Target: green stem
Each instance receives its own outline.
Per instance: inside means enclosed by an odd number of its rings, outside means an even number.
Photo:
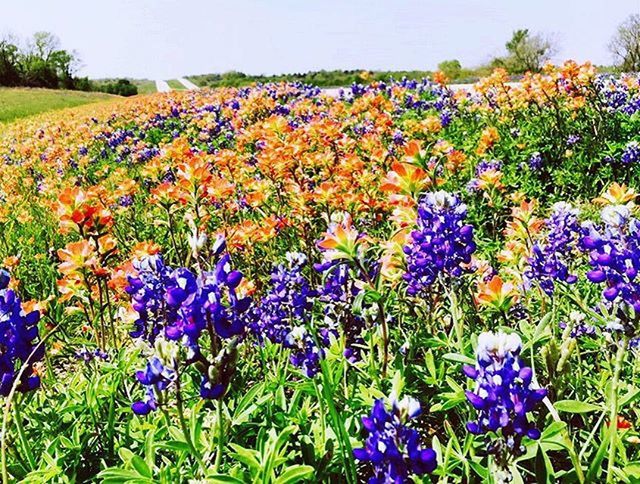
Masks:
[[[23,426],[22,419],[21,407],[22,403],[22,398],[17,398],[14,406],[15,420],[20,442],[22,446],[29,464],[30,470],[36,469],[36,463],[28,441],[26,437],[26,434]]]
[[[346,482],[350,484],[357,482],[356,471],[353,458],[353,451],[345,425],[336,408],[333,401],[333,387],[330,383],[328,366],[325,360],[321,360],[321,369],[323,381],[323,394],[327,404],[333,427],[334,432],[338,438],[338,441],[343,460]]]
[[[182,431],[186,442],[190,450],[192,455],[196,460],[203,474],[206,475],[206,468],[202,459],[195,447],[191,439],[191,436],[185,420],[183,407],[183,403],[180,386],[180,379],[178,375],[176,379],[176,388],[177,410]]]
[[[7,441],[6,436],[8,431],[9,417],[12,400],[15,393],[24,373],[29,366],[32,357],[45,343],[48,338],[57,331],[60,326],[58,323],[50,332],[46,334],[34,348],[25,362],[21,367],[17,373],[10,391],[6,398],[3,412],[2,425],[0,432],[0,459],[3,484],[9,484],[9,475],[7,465],[7,459],[6,455],[7,447]]]
[[[614,370],[610,393],[609,406],[609,442],[607,472],[607,483],[614,482],[613,471],[615,464],[617,449],[617,442],[618,398],[618,385],[623,361],[626,353],[627,339],[625,335],[620,342],[616,353]]]
[[[325,428],[326,424],[325,419],[325,411],[323,403],[323,398],[320,392],[320,389],[314,377],[313,381],[320,408],[320,414],[321,436],[322,444],[324,450],[325,442]]]
[[[223,413],[222,409],[223,405],[222,397],[217,403],[217,426],[218,434],[217,447],[217,451],[214,466],[214,473],[218,474],[222,460],[222,457],[225,443],[225,439],[223,421]]]

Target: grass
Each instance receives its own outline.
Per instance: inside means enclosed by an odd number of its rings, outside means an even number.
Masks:
[[[135,84],[138,89],[138,94],[150,94],[156,92],[156,86],[154,81],[146,79],[142,79],[140,80],[132,80],[132,83]]]
[[[104,93],[28,88],[0,88],[0,123],[10,122],[22,118],[49,111],[78,106],[85,104],[119,98],[120,97]]]
[[[172,79],[174,80],[168,80],[167,82],[171,88],[171,89],[176,90],[186,90],[186,87],[182,84],[176,79]]]

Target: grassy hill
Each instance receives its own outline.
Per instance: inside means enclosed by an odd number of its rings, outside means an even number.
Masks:
[[[176,90],[180,91],[182,90],[186,90],[186,87],[176,79],[171,79],[173,80],[167,80],[167,82],[171,88],[172,90]]]
[[[0,123],[7,122],[48,111],[77,106],[89,103],[98,102],[113,99],[118,99],[119,97],[104,93],[58,90],[27,88],[0,88]]]

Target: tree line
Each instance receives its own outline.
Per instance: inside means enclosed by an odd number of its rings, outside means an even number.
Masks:
[[[490,74],[492,70],[498,67],[504,68],[512,76],[517,77],[527,72],[539,72],[545,64],[559,51],[557,43],[553,38],[540,33],[535,33],[527,29],[519,29],[514,31],[511,37],[505,44],[505,53],[494,58],[486,64],[473,68],[463,67],[458,59],[445,60],[438,65],[438,70],[444,73],[451,82],[469,82]],[[391,76],[399,78],[419,79],[432,76],[433,71],[378,71],[372,72],[360,69],[351,70],[326,70],[276,75],[251,75],[236,71],[191,76],[192,80],[202,86],[216,87],[229,86],[241,86],[259,82],[299,81],[323,87],[344,86],[355,83],[387,79]],[[618,28],[609,45],[609,49],[613,56],[614,64],[610,66],[600,66],[601,71],[624,72],[640,72],[640,15],[635,14],[628,17]]]
[[[82,64],[77,53],[62,48],[59,38],[50,32],[36,32],[31,38],[24,42],[11,35],[0,38],[0,86],[14,87],[18,86],[89,91],[98,91],[127,96],[137,94],[137,87],[125,78],[107,82],[98,82],[76,75]]]

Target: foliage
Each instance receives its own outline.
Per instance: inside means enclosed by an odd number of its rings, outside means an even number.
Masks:
[[[506,70],[497,70],[467,91],[453,92],[441,83],[408,79],[357,82],[334,98],[312,85],[284,83],[156,94],[34,117],[5,126],[0,137],[0,262],[0,369],[4,409],[0,461],[5,482],[282,482],[634,482],[640,478],[638,441],[640,262],[640,223],[636,189],[640,180],[640,81],[637,76],[600,75],[592,65],[569,62],[524,75],[520,84],[510,84]]]
[[[640,71],[640,14],[632,14],[619,26],[615,35],[609,44],[609,48],[616,60],[620,69],[624,72],[636,72]]]

